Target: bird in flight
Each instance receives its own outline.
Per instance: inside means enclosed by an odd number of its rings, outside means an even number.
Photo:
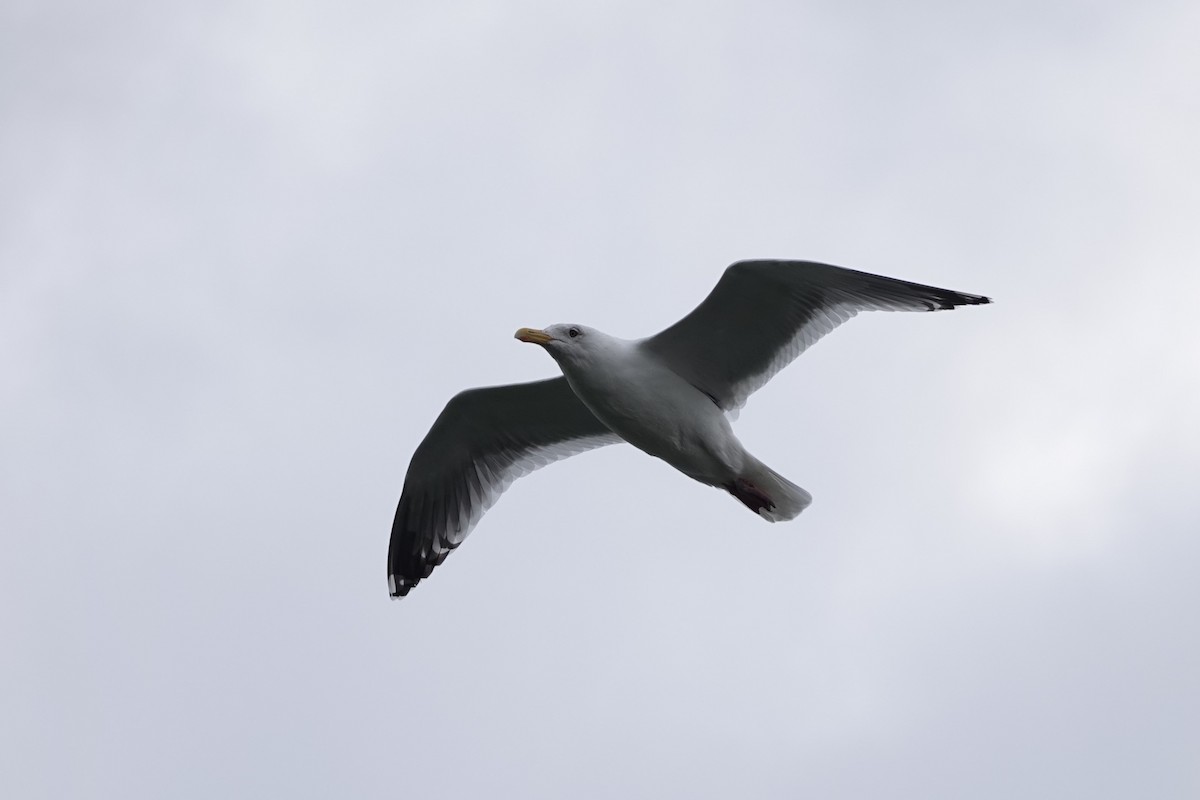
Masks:
[[[734,435],[729,420],[749,396],[821,337],[862,310],[933,311],[992,302],[988,298],[813,262],[755,259],[731,264],[703,303],[679,321],[649,338],[625,341],[581,324],[556,324],[544,329],[519,328],[516,339],[541,346],[557,363],[563,375],[549,380],[466,390],[450,400],[412,456],[394,519],[388,555],[389,591],[394,598],[404,596],[460,545],[486,510],[517,477],[565,457],[608,444],[626,442],[661,459],[696,481],[724,490],[761,517],[772,522],[790,520],[811,503],[811,495],[753,457]]]

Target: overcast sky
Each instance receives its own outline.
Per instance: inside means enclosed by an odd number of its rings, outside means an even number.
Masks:
[[[1192,798],[1200,796],[1200,335],[1195,313],[1200,287],[1200,6],[1194,2],[836,3],[52,3],[0,4],[0,796],[16,798],[413,797],[632,798]],[[865,314],[837,330],[753,397],[735,426],[749,450],[815,496],[797,521],[775,525],[626,445],[588,453],[518,480],[449,560],[402,602],[388,601],[385,562],[390,524],[409,457],[448,398],[462,388],[556,375],[546,354],[511,339],[516,327],[580,321],[628,338],[656,332],[695,306],[734,259],[808,258],[995,297],[995,305],[939,314]]]

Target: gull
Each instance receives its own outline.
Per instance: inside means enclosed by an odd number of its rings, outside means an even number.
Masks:
[[[405,595],[460,545],[484,513],[516,478],[564,457],[622,441],[664,461],[698,482],[725,490],[757,515],[771,522],[791,520],[812,502],[811,495],[756,459],[734,435],[730,422],[749,396],[825,334],[863,310],[934,311],[992,302],[989,298],[807,261],[756,260],[733,263],[701,304],[677,323],[648,338],[626,341],[581,324],[555,324],[543,329],[520,328],[514,338],[540,346],[556,361],[563,375],[548,380],[465,390],[449,401],[411,459],[394,519],[388,554],[389,590],[394,599]]]

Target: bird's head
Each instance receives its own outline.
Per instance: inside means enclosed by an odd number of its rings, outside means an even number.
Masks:
[[[514,336],[521,341],[540,345],[559,363],[577,363],[585,359],[597,349],[602,347],[611,338],[596,330],[583,325],[563,323],[552,325],[544,329],[520,328]]]

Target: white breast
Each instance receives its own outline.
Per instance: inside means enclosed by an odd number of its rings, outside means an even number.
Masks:
[[[723,412],[711,399],[653,357],[641,351],[636,342],[614,341],[613,346],[591,353],[585,362],[562,365],[564,374],[577,395],[600,420],[634,446],[666,461],[693,478],[712,485],[724,485],[740,472],[745,455]]]

